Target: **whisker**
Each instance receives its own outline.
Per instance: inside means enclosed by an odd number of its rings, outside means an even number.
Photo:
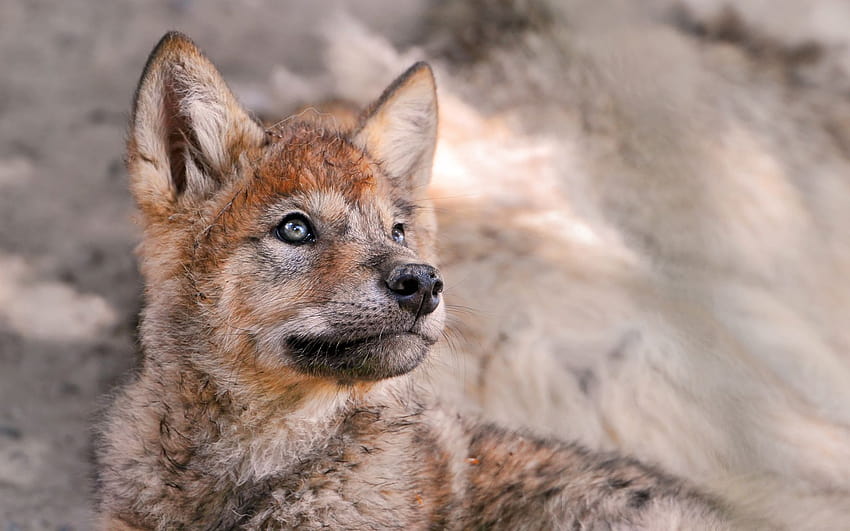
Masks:
[[[472,307],[463,305],[453,304],[446,304],[446,310],[455,314],[459,313],[471,315],[476,315],[482,312],[477,308]]]

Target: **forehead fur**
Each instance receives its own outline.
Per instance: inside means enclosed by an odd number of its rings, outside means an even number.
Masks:
[[[262,212],[284,197],[323,198],[321,211],[326,215],[334,216],[346,211],[349,205],[382,205],[381,195],[387,195],[391,202],[398,202],[393,189],[376,162],[366,155],[363,150],[350,142],[344,134],[320,129],[309,123],[299,123],[269,130],[267,144],[261,148],[245,153],[250,169],[230,187],[213,199],[202,232],[195,236],[194,255],[216,254],[230,247],[238,240],[262,230]]]
[[[295,124],[282,128],[276,128],[269,131],[270,143],[266,148],[256,170],[256,178],[275,195],[284,196],[302,192],[328,192],[339,193],[352,202],[358,202],[378,189],[380,171],[376,164],[367,157],[361,149],[355,146],[342,134],[316,129],[309,124]]]

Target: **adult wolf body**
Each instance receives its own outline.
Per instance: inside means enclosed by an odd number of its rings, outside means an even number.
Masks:
[[[462,317],[458,327],[469,341],[443,357],[446,373],[428,378],[442,396],[455,391],[457,403],[473,404],[490,419],[554,435],[576,437],[593,448],[621,449],[653,461],[718,493],[738,508],[772,519],[772,526],[793,529],[846,529],[850,520],[850,340],[848,333],[850,256],[850,158],[843,139],[848,137],[847,77],[837,77],[844,51],[809,42],[809,54],[764,35],[729,8],[717,19],[700,19],[680,7],[721,2],[652,3],[562,1],[486,2],[447,3],[435,14],[431,38],[435,64],[448,72],[443,95],[442,144],[438,152],[434,187],[441,227],[454,227],[442,246],[443,270],[455,280],[454,299],[479,311]],[[347,54],[368,57],[347,38]],[[343,52],[334,44],[330,66]]]
[[[144,362],[136,378],[121,390],[105,421],[99,452],[99,489],[102,526],[109,529],[325,528],[609,527],[726,529],[730,526],[714,503],[673,478],[637,462],[468,421],[417,399],[410,375],[440,336],[443,327],[442,280],[434,263],[434,218],[425,196],[436,135],[436,94],[430,68],[420,63],[410,69],[369,109],[353,132],[326,130],[316,123],[294,122],[264,130],[239,106],[213,66],[186,37],[172,32],[153,51],[137,91],[128,146],[128,167],[146,231],[140,252],[147,289],[141,332]]]

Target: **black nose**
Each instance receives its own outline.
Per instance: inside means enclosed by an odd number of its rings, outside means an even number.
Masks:
[[[424,264],[402,264],[394,267],[389,273],[386,279],[386,283],[392,294],[398,301],[401,307],[419,316],[431,313],[438,307],[440,300],[440,294],[443,289],[443,282],[438,272],[434,267]]]

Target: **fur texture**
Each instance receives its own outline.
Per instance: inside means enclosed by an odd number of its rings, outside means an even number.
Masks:
[[[445,304],[425,304],[440,297],[434,245],[434,215],[424,194],[437,130],[434,80],[427,65],[415,65],[388,89],[352,132],[328,130],[315,123],[288,122],[264,131],[236,102],[210,62],[181,34],[168,34],[152,54],[139,86],[128,147],[128,166],[146,230],[140,252],[146,284],[146,304],[141,327],[144,362],[136,378],[122,389],[105,420],[99,454],[99,491],[103,529],[419,528],[728,529],[731,525],[715,502],[671,477],[639,462],[469,420],[436,406],[415,390],[411,375],[442,331]],[[393,288],[398,264],[421,266],[412,288],[410,276]]]
[[[498,423],[580,441],[593,448],[624,450],[691,479],[727,500],[740,513],[767,519],[773,529],[846,529],[850,520],[850,368],[848,335],[850,255],[850,182],[844,49],[827,39],[781,44],[754,3],[721,10],[719,2],[686,2],[672,10],[666,2],[570,1],[492,1],[443,4],[433,11],[425,48],[442,79],[440,136],[432,189],[443,237],[440,244],[449,300],[459,309],[450,322],[453,342],[441,345],[433,370],[424,376],[425,387]],[[410,59],[411,51],[397,52],[394,65],[389,45],[351,21],[332,24],[327,63],[344,95],[362,101],[372,79],[382,79]]]

